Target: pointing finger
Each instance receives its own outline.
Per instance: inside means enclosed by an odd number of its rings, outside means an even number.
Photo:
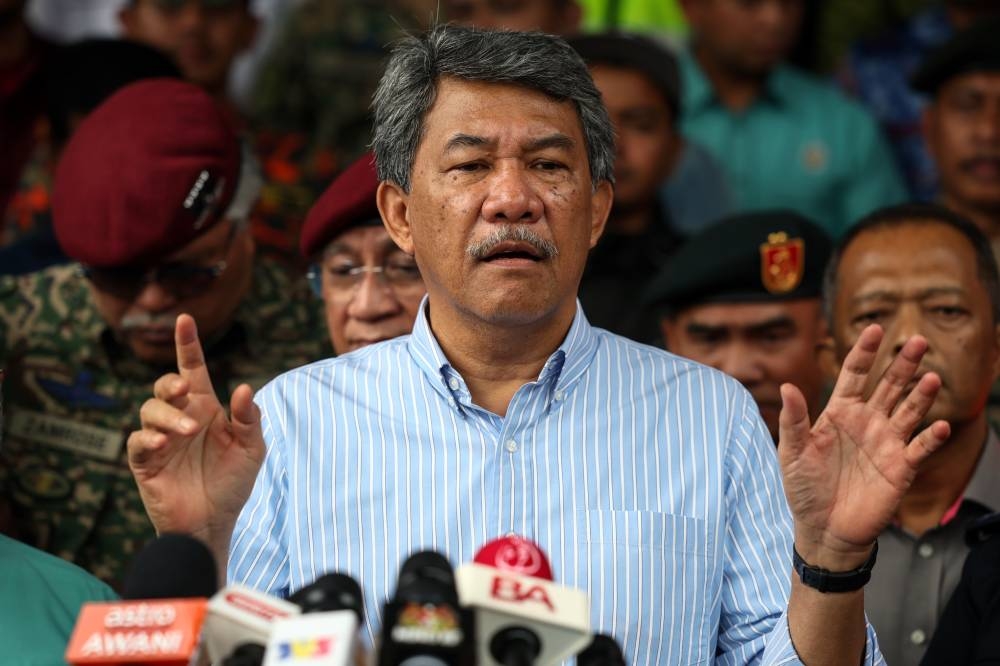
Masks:
[[[780,388],[782,406],[779,416],[779,452],[782,460],[796,459],[808,440],[810,427],[807,405],[804,397],[798,388],[790,384],[783,384]]]
[[[190,391],[197,394],[214,394],[203,351],[199,340],[195,321],[190,315],[182,314],[177,317],[175,328],[175,340],[177,356],[177,361],[180,377],[184,379],[189,383]]]

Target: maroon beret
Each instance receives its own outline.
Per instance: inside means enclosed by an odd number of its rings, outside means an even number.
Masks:
[[[233,198],[240,170],[240,145],[229,118],[212,98],[195,85],[172,79],[148,79],[122,88],[86,117],[70,140],[57,166],[53,190],[53,222],[57,239],[67,255],[83,264],[108,267],[154,262],[186,245],[220,218]]]
[[[338,176],[324,192],[308,212],[300,238],[300,250],[302,255],[308,259],[324,249],[327,244],[342,231],[354,225],[381,220],[376,203],[376,194],[379,183],[376,173],[373,153],[365,154]]]

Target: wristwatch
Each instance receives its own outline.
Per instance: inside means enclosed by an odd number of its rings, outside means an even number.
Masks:
[[[837,593],[852,592],[860,589],[869,582],[878,550],[878,544],[876,540],[868,560],[857,569],[843,572],[834,572],[824,569],[811,566],[804,561],[793,545],[793,567],[804,585],[824,593]]]

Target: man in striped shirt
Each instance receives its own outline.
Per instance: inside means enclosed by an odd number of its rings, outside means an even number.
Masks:
[[[233,392],[228,416],[213,394],[192,318],[180,316],[176,328],[179,372],[161,377],[142,412],[143,428],[129,437],[130,463],[156,528],[197,534],[209,544],[230,578],[282,595],[335,568],[359,578],[366,593],[368,638],[374,640],[380,625],[380,602],[391,594],[400,562],[415,549],[435,548],[459,563],[496,535],[518,531],[552,552],[556,579],[589,593],[595,629],[615,635],[634,664],[797,662],[823,664],[881,663],[873,634],[864,621],[862,588],[872,564],[874,543],[924,458],[948,436],[948,425],[938,421],[909,440],[940,386],[936,374],[926,374],[904,395],[927,344],[918,337],[907,342],[872,393],[861,393],[882,336],[877,326],[866,329],[849,355],[828,407],[811,427],[802,393],[785,384],[778,454],[750,396],[734,380],[705,367],[590,327],[574,296],[589,252],[601,234],[612,200],[613,141],[610,122],[584,65],[564,42],[551,36],[442,27],[398,45],[375,98],[375,152],[380,181],[377,199],[384,223],[397,245],[416,259],[429,292],[411,334],[282,375],[254,397],[246,385]],[[794,541],[797,575],[789,575]]]

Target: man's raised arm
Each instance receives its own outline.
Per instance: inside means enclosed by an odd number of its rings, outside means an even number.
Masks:
[[[868,396],[869,376],[882,339],[882,329],[873,325],[864,330],[847,357],[827,407],[811,427],[804,399],[796,388],[784,384],[778,454],[782,469],[785,491],[794,518],[794,547],[811,572],[821,575],[832,573],[849,577],[839,582],[851,591],[820,591],[794,574],[788,612],[790,638],[801,660],[808,665],[842,664],[857,665],[865,647],[863,580],[850,573],[864,566],[872,553],[877,537],[893,518],[899,504],[923,461],[949,437],[949,425],[937,420],[911,438],[912,433],[922,423],[941,385],[940,377],[930,372],[917,379],[917,371],[928,344],[922,337],[909,338]]]
[[[260,413],[253,401],[250,387],[244,384],[236,388],[230,399],[230,419],[214,392],[193,317],[179,315],[175,330],[178,372],[161,376],[154,385],[154,396],[143,405],[140,413],[142,429],[131,433],[128,442],[128,459],[144,504],[157,533],[187,533],[198,537],[208,545],[216,558],[221,580],[225,580],[229,544],[236,520],[251,491],[265,455]]]

